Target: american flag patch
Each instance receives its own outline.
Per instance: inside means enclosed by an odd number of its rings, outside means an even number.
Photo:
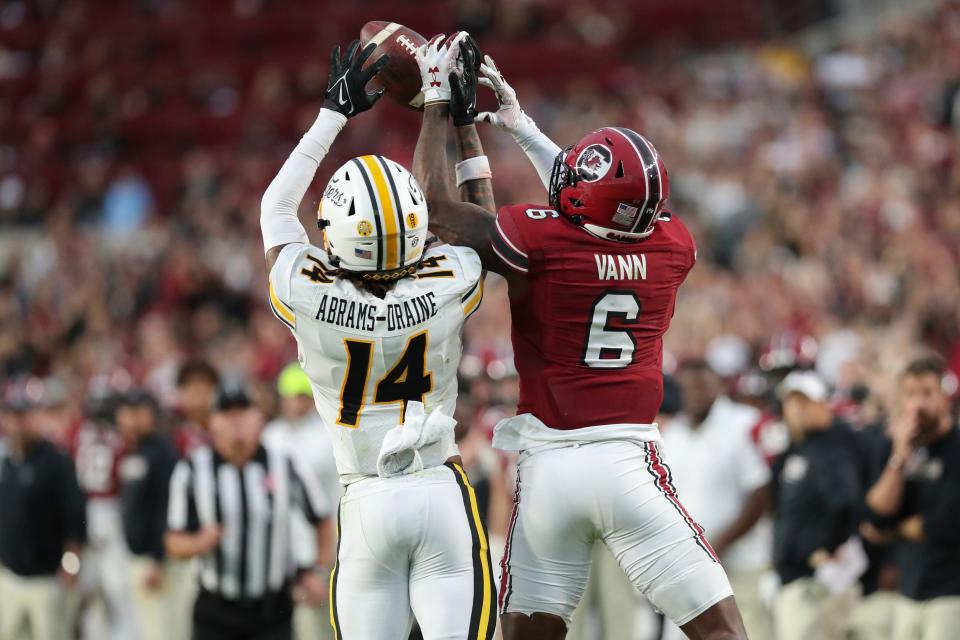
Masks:
[[[372,259],[372,251],[370,250],[355,248],[355,257],[363,259]]]
[[[617,210],[613,218],[614,223],[627,227],[632,226],[636,218],[638,208],[624,203],[619,203]]]

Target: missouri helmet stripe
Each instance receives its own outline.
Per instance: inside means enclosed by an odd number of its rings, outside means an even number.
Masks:
[[[384,249],[384,243],[383,230],[377,200],[369,177],[363,165],[358,159],[355,158],[351,161],[356,164],[366,186],[373,211],[377,232],[378,251],[377,252],[377,270],[383,271]]]
[[[405,262],[405,226],[404,215],[401,206],[401,202],[395,182],[386,160],[383,156],[375,156],[382,167],[390,187],[395,206],[398,224],[399,266],[404,266]]]
[[[657,206],[662,198],[662,187],[658,159],[651,145],[642,136],[629,129],[615,126],[613,129],[629,141],[635,150],[641,162],[643,169],[646,188],[646,198],[630,232],[636,232],[641,223],[645,220],[645,214],[649,205]]]
[[[360,158],[371,176],[380,205],[379,213],[382,218],[385,233],[384,242],[386,253],[383,270],[393,270],[400,266],[398,259],[399,253],[399,238],[397,220],[397,207],[389,192],[383,171],[374,156],[368,155]]]

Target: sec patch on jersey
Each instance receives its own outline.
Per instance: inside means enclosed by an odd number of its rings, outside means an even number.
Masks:
[[[363,47],[372,42],[378,45],[368,60],[368,65],[384,54],[389,54],[389,62],[370,83],[372,88],[384,87],[391,98],[400,104],[415,109],[422,109],[421,76],[415,54],[416,49],[426,43],[426,39],[418,33],[396,22],[378,21],[370,21],[362,27],[360,39]]]

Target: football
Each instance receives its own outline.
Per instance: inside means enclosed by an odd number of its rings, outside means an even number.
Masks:
[[[378,45],[365,64],[370,65],[383,54],[389,54],[390,58],[388,63],[371,83],[372,88],[385,87],[387,95],[400,104],[415,109],[422,109],[421,77],[415,55],[415,50],[427,41],[423,36],[409,28],[394,22],[380,21],[370,21],[363,26],[360,37],[362,48],[372,42]]]

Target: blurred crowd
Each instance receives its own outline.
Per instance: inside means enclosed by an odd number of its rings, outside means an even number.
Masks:
[[[755,407],[744,428],[763,461],[743,498],[775,479],[791,442],[776,389],[790,369],[813,370],[818,377],[797,392],[815,402],[829,401],[830,418],[876,435],[878,458],[890,453],[883,445],[910,354],[922,349],[940,354],[946,364],[940,385],[947,396],[955,394],[960,353],[960,2],[944,0],[932,10],[892,19],[871,36],[843,39],[816,55],[773,37],[746,44],[686,48],[669,40],[646,43],[630,36],[628,9],[578,3],[561,12],[549,2],[500,3],[491,15],[482,3],[454,2],[450,17],[477,31],[479,44],[496,58],[527,112],[562,147],[599,125],[634,127],[656,144],[672,177],[668,206],[690,226],[699,247],[699,262],[682,288],[665,346],[665,373],[681,381],[698,371],[717,380],[685,380],[683,388],[714,385],[712,395]],[[204,440],[206,391],[185,386],[183,372],[248,388],[266,417],[281,413],[276,377],[296,355],[295,342],[269,312],[257,213],[263,189],[318,109],[325,83],[327,47],[357,32],[363,20],[345,8],[342,22],[278,3],[238,0],[229,4],[219,32],[206,10],[191,30],[189,10],[180,2],[133,2],[113,14],[99,2],[9,2],[0,7],[0,81],[11,88],[0,97],[0,375],[7,392],[6,430],[29,405],[41,434],[75,455],[82,425],[97,423],[121,461],[124,448],[106,401],[136,390],[150,394],[181,454]],[[505,536],[511,500],[510,462],[489,449],[490,429],[515,408],[516,388],[503,283],[490,276],[486,299],[467,327],[459,414],[466,462],[486,496],[491,535]],[[382,153],[410,166],[418,116],[385,101],[345,128],[306,200],[316,202],[320,187],[342,160],[366,152]],[[498,202],[544,202],[542,186],[510,138],[483,129]],[[633,596],[602,575],[593,584],[608,594],[588,601],[575,633],[617,639],[610,623]],[[759,527],[751,580],[774,566],[773,517],[760,510],[748,529]],[[670,413],[692,430],[706,421],[710,408],[684,406],[679,391]],[[74,460],[77,473],[103,474],[103,459]],[[866,463],[856,492],[862,502],[876,479]],[[894,593],[899,583],[894,572],[883,572],[883,591]],[[756,591],[756,607],[770,610],[774,602]],[[438,17],[425,16],[421,30],[428,34]],[[87,497],[98,495],[81,476]],[[532,56],[542,46],[552,55]]]

